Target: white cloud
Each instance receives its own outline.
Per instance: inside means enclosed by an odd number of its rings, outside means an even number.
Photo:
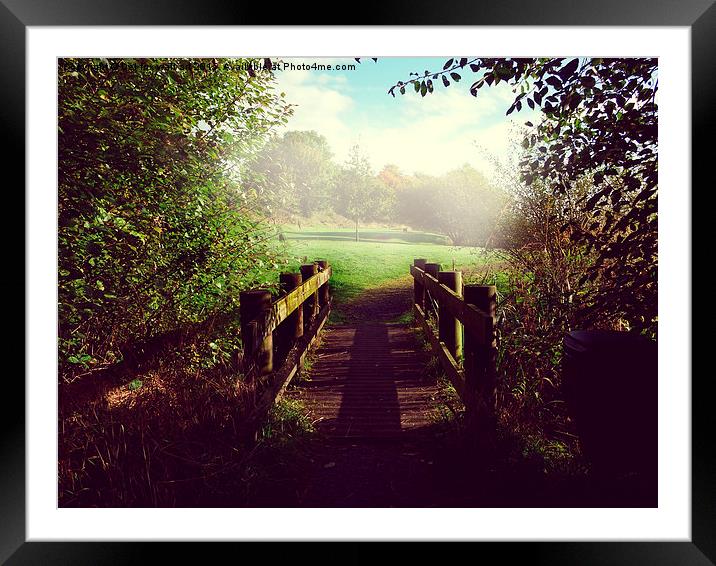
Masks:
[[[293,115],[288,124],[288,130],[314,130],[322,134],[327,138],[337,157],[342,160],[342,152],[337,151],[343,146],[338,142],[349,137],[351,132],[345,121],[346,116],[354,106],[353,99],[335,88],[326,85],[329,81],[320,81],[312,71],[293,71],[281,73],[278,78],[278,88],[286,93],[286,98],[288,102],[295,105]]]
[[[410,92],[403,96],[397,95],[395,100],[386,95],[386,102],[396,109],[389,119],[358,122],[353,112],[361,110],[359,97],[353,98],[350,88],[336,76],[306,72],[281,73],[278,79],[281,89],[285,91],[289,102],[299,105],[287,128],[294,130],[316,130],[327,138],[339,163],[345,160],[351,145],[358,142],[376,170],[389,163],[395,164],[407,173],[420,172],[437,175],[468,163],[489,174],[493,167],[484,153],[488,152],[504,162],[514,144],[515,136],[510,134],[516,124],[522,124],[527,118],[518,112],[505,119],[505,112],[515,97],[511,89],[501,86],[482,89],[475,98],[468,94],[469,85],[461,83],[445,88],[437,86],[434,93],[423,98]]]
[[[512,99],[511,91],[487,91],[474,98],[457,84],[422,98],[406,94],[401,101],[406,107],[400,110],[401,116],[399,125],[387,128],[369,128],[363,135],[365,145],[377,169],[388,163],[394,163],[407,172],[421,171],[432,174],[439,174],[467,163],[488,172],[491,168],[481,149],[476,146],[476,142],[500,159],[504,159],[512,146],[510,135],[510,120],[502,120],[495,124],[495,116],[503,116]]]

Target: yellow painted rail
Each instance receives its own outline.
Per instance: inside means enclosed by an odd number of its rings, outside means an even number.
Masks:
[[[424,259],[416,259],[410,269],[414,284],[414,312],[416,321],[422,328],[446,376],[453,385],[464,403],[472,422],[483,432],[495,430],[496,379],[496,287],[489,285],[463,285],[461,271],[443,271],[438,263],[429,263]]]

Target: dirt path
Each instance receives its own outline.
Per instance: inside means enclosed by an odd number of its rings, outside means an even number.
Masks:
[[[341,320],[349,323],[372,322],[388,322],[397,320],[411,309],[413,291],[411,275],[399,278],[387,281],[375,287],[368,289],[360,295],[346,302],[336,304],[334,308]]]

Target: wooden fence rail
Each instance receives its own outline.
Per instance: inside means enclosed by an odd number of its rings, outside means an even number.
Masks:
[[[318,290],[328,283],[331,273],[331,267],[327,265],[324,269],[302,282],[302,274],[291,274],[300,285],[284,296],[272,301],[270,290],[257,290],[242,292],[240,296],[240,312],[243,344],[245,360],[252,362],[260,361],[261,355],[267,356],[267,350],[274,332],[292,313],[309,300],[314,300]],[[260,373],[270,373],[273,369],[273,365],[264,359],[264,364],[260,369]],[[303,317],[305,325],[309,323],[307,319],[305,308]],[[318,267],[315,263],[311,265]]]
[[[328,262],[322,260],[311,264],[302,265],[299,273],[286,273],[279,275],[283,295],[274,300],[269,290],[261,289],[248,291],[240,293],[240,316],[243,347],[244,370],[247,376],[266,376],[267,385],[254,411],[253,421],[260,422],[273,404],[278,400],[290,381],[299,370],[308,352],[315,342],[327,319],[331,305],[329,283],[332,271]]]
[[[446,375],[455,388],[465,405],[470,425],[474,427],[482,438],[491,442],[495,429],[496,375],[496,351],[495,328],[496,286],[484,285],[463,285],[461,272],[451,271],[442,271],[439,264],[425,262],[425,258],[415,259],[409,270],[414,280],[414,311],[416,320],[422,327]],[[437,323],[437,334],[430,323],[434,318]]]

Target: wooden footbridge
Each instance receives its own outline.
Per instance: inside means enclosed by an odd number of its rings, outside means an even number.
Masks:
[[[311,413],[320,431],[330,438],[361,439],[398,437],[430,425],[432,411],[437,392],[436,384],[427,378],[424,371],[427,355],[416,348],[415,338],[410,328],[402,324],[378,323],[366,323],[355,325],[343,325],[330,329],[323,338],[310,374],[310,381],[303,382],[298,393]]]
[[[436,407],[437,383],[425,371],[429,355],[418,345],[412,325],[372,320],[323,328],[331,308],[330,280],[332,267],[325,260],[301,266],[300,273],[281,274],[281,296],[274,300],[268,290],[249,291],[241,295],[241,317],[245,348],[244,355],[248,372],[264,384],[254,407],[255,422],[260,423],[274,402],[281,397],[292,378],[301,370],[308,351],[317,345],[309,379],[303,380],[294,394],[303,400],[318,429],[325,437],[338,440],[398,439],[417,434],[432,424]],[[441,271],[439,264],[417,258],[409,269],[413,279],[413,308],[416,322],[424,332],[434,354],[462,399],[478,430],[488,437],[494,429],[495,373],[495,347],[494,336],[495,290],[493,286],[463,285],[460,271]]]
[[[412,301],[415,325],[391,322],[395,309],[382,320],[371,307],[370,320],[324,326],[331,308],[330,265],[324,261],[302,266],[301,273],[281,275],[282,295],[274,300],[268,291],[253,291],[242,294],[241,304],[247,366],[264,388],[255,408],[256,422],[260,422],[294,376],[301,371],[308,350],[315,348],[310,369],[288,394],[301,399],[320,433],[309,445],[310,470],[294,498],[294,505],[314,507],[479,506],[529,501],[544,476],[541,470],[521,471],[519,477],[485,466],[496,453],[496,342],[495,331],[496,287],[463,284],[461,271],[441,271],[441,265],[417,258],[409,269],[413,284]],[[596,463],[630,471],[622,477],[606,469],[602,484],[553,485],[552,500],[599,502],[619,501],[655,502],[655,426],[640,429],[647,456],[622,455],[615,462],[609,436],[600,435],[605,423],[582,412],[586,439],[591,439]],[[425,368],[430,357],[415,338],[420,331],[464,404],[468,436],[461,449],[446,458],[439,426],[434,426],[434,417],[444,392]],[[630,425],[617,430],[633,430],[641,423],[631,416],[643,393],[631,394],[620,384],[622,394],[634,400],[619,418]],[[631,382],[652,383],[655,374],[634,369],[629,374]],[[608,340],[627,340],[625,349],[635,338],[609,335]],[[651,422],[655,422],[656,404],[649,405]],[[523,483],[527,491],[519,494],[514,487]],[[603,394],[596,388],[583,390],[592,395]],[[286,506],[286,498],[268,503]],[[638,478],[632,482],[620,483],[622,478]],[[481,490],[473,489],[479,475]],[[656,364],[656,355],[646,358]],[[654,343],[648,352],[656,352]]]

